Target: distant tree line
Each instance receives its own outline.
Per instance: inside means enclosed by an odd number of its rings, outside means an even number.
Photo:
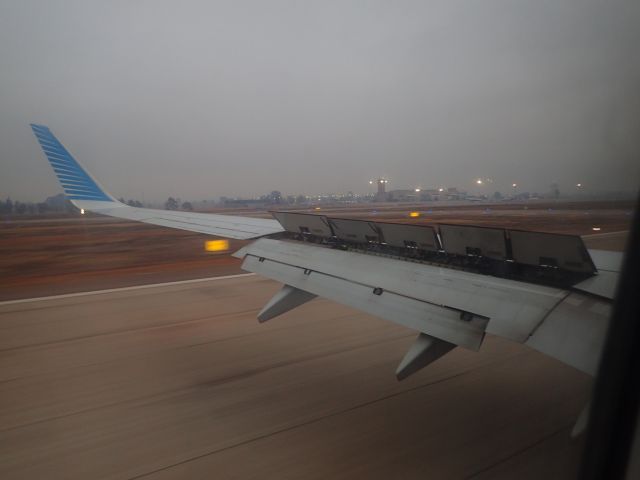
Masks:
[[[303,195],[287,195],[286,197],[279,191],[274,191],[268,194],[262,195],[258,198],[247,199],[237,198],[231,198],[224,196],[220,196],[220,203],[229,206],[250,206],[273,205],[304,205],[308,204],[308,198]]]
[[[125,200],[122,196],[118,200],[118,201],[127,205],[133,207],[143,208],[143,204],[139,201],[130,199],[126,201]]]
[[[178,210],[180,209],[188,211],[192,211],[193,207],[192,203],[188,201],[182,202],[179,198],[169,197],[167,201],[166,201],[164,205],[166,210]]]
[[[5,215],[39,215],[51,213],[73,213],[78,211],[62,193],[48,198],[43,202],[28,202],[14,201],[7,197],[4,201],[0,200],[0,214]]]

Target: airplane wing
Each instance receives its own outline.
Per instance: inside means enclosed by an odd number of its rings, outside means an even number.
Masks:
[[[264,308],[257,317],[263,322],[319,295],[419,331],[416,343],[398,367],[397,376],[402,379],[457,346],[478,351],[486,334],[497,335],[539,350],[591,375],[595,374],[607,329],[618,276],[621,253],[587,251],[580,236],[525,232],[483,227],[443,225],[437,227],[341,219],[290,212],[274,212],[290,236],[260,239],[236,252],[235,256],[245,259],[242,268],[279,281],[285,286]],[[594,264],[591,254],[601,263]]]
[[[580,236],[553,234],[506,229],[442,224],[437,226],[411,225],[335,218],[291,212],[274,212],[274,220],[132,208],[115,201],[44,126],[32,125],[33,130],[67,195],[76,206],[98,213],[176,228],[234,238],[260,238],[234,254],[243,260],[242,269],[280,281],[284,286],[258,314],[259,321],[266,321],[321,296],[419,331],[417,339],[400,363],[396,374],[400,380],[434,361],[457,346],[478,351],[486,334],[498,335],[541,351],[591,375],[595,374],[607,329],[622,255],[611,252],[587,251]]]
[[[46,126],[33,124],[31,127],[66,194],[73,204],[80,209],[110,216],[184,230],[237,239],[250,239],[282,231],[280,224],[276,220],[234,216],[139,208],[128,206],[114,199],[68,151]]]

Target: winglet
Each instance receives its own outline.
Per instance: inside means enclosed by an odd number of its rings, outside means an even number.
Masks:
[[[58,141],[49,128],[43,125],[31,124],[31,127],[68,198],[75,204],[75,201],[93,201],[112,202],[117,203],[112,196],[107,193],[98,183],[73,157],[62,144]]]

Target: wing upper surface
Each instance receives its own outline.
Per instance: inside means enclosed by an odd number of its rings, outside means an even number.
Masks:
[[[282,231],[279,223],[275,220],[225,215],[163,210],[130,207],[119,202],[100,202],[75,200],[74,203],[80,208],[100,214],[162,226],[235,239],[251,239]]]

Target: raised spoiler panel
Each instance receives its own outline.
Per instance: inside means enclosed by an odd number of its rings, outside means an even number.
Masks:
[[[480,334],[475,330],[473,341],[468,340],[470,323],[489,320],[482,332],[492,333],[523,343],[546,316],[569,293],[562,289],[530,284],[435,266],[354,252],[349,252],[305,243],[264,238],[236,252],[235,257],[246,259],[241,268],[278,280],[305,291],[360,309],[389,320],[418,329],[423,332],[468,348],[477,348],[481,340]],[[438,320],[436,332],[430,319],[438,309],[446,310]],[[462,311],[472,315],[475,319],[471,322],[460,319]],[[424,313],[412,306],[416,302],[424,303]],[[399,308],[403,315],[393,314],[392,304]],[[456,311],[456,320],[450,318],[449,311]],[[446,337],[442,336],[444,326],[450,330]],[[455,337],[458,330],[463,333],[464,338]],[[334,280],[333,287],[326,286]]]
[[[429,226],[405,224],[384,223],[380,222],[375,224],[380,230],[385,243],[393,247],[406,248],[416,248],[427,251],[435,252],[441,249],[438,240],[435,229]]]
[[[329,224],[328,220],[325,216],[302,213],[280,212],[271,212],[286,231],[290,232],[315,235],[321,237],[329,238],[334,235]]]
[[[347,242],[362,243],[382,243],[383,241],[380,230],[374,222],[359,220],[335,218],[328,218],[336,238]]]
[[[470,255],[486,257],[501,260],[507,260],[508,254],[506,239],[506,233],[504,229],[470,226],[452,225],[440,224],[439,227],[442,240],[443,248],[447,253],[459,255]]]
[[[333,237],[351,243],[383,243],[390,246],[400,248],[417,248],[422,250],[435,252],[441,250],[435,229],[431,226],[375,222],[363,220],[332,218],[320,215],[292,212],[271,212],[286,231],[298,234],[311,234],[328,239]]]
[[[580,236],[509,230],[514,262],[532,265],[543,265],[576,272],[592,274],[596,272],[595,266]]]
[[[446,254],[461,257],[478,257],[547,269],[555,269],[582,274],[586,276],[595,274],[597,270],[580,236],[549,233],[533,232],[474,226],[442,224],[438,225],[441,238],[441,245],[434,227],[425,225],[400,224],[328,217],[319,215],[284,212],[272,212],[286,231],[298,234],[312,234],[325,239],[336,239],[347,243],[364,245],[377,244],[429,252],[441,251]]]

